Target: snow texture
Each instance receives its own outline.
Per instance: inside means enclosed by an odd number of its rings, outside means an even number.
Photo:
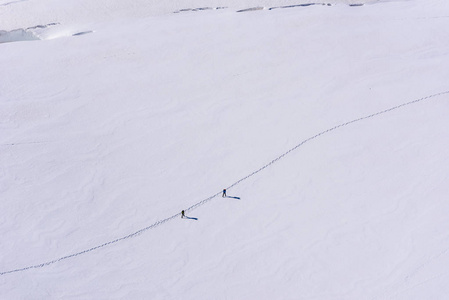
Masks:
[[[449,6],[442,0],[416,1],[205,1],[195,0],[179,2],[82,0],[0,1],[0,235],[0,299],[234,299],[444,299],[449,292],[449,238],[448,229],[449,131]],[[180,218],[183,209],[188,218]]]

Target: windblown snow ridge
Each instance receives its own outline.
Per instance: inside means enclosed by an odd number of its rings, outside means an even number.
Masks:
[[[328,129],[304,140],[292,148],[277,157],[265,165],[246,176],[240,179],[225,189],[230,189],[234,187],[249,178],[257,174],[283,158],[287,155],[300,147],[304,144],[321,136],[342,127],[344,127],[357,122],[375,117],[403,107],[408,106],[432,98],[444,95],[449,94],[449,90],[448,90],[404,103],[372,114],[343,123]],[[64,260],[70,258],[78,256],[130,238],[134,237],[142,233],[165,223],[179,217],[181,213],[176,214],[154,223],[146,227],[128,235],[116,239],[99,245],[85,250],[61,257],[57,259],[39,264],[12,270],[0,272],[0,275],[4,275],[12,273],[25,271],[30,269],[41,268]],[[205,204],[218,196],[222,193],[219,192],[189,207],[184,211],[191,211]]]
[[[9,31],[0,30],[0,43],[16,42],[21,41],[25,41],[40,40],[39,33],[39,31],[48,28],[48,27],[58,25],[58,23],[48,23],[50,24],[42,25],[38,25],[26,28],[22,28],[16,29]]]

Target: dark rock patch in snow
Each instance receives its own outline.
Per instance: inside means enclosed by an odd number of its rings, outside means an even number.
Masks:
[[[283,6],[273,7],[269,8],[269,10],[278,9],[293,8],[300,7],[304,7],[317,5],[324,6],[324,5],[331,6],[331,4],[329,3],[304,3],[306,4],[301,4],[293,5]]]
[[[210,7],[202,7],[200,8],[191,8],[181,9],[177,11],[174,11],[174,13],[188,12],[192,12],[208,10],[213,10],[224,9],[227,7],[214,7],[216,8]]]
[[[92,31],[82,31],[84,32],[80,32],[73,34],[71,35],[73,36],[78,36],[88,34],[94,32]]]
[[[319,3],[312,2],[310,3],[296,4],[292,5],[278,6],[266,8],[264,7],[253,7],[239,10],[235,11],[239,13],[243,12],[247,12],[256,11],[267,9],[268,10],[280,9],[295,8],[299,7],[320,6],[333,6],[333,4],[329,3],[325,3],[317,2]],[[224,9],[228,7],[214,7],[216,8],[208,7],[202,7],[200,8],[191,8],[181,9],[173,12],[175,13],[198,11]],[[354,4],[349,4],[349,6],[354,7],[362,6],[365,4],[363,3],[356,3]]]
[[[265,8],[263,7],[252,7],[254,8],[249,8],[236,11],[239,12],[244,12],[255,11],[262,10]]]
[[[26,30],[44,29],[49,27],[52,26],[58,25],[60,23],[48,23],[50,24],[42,25],[38,25],[31,27],[26,28]]]

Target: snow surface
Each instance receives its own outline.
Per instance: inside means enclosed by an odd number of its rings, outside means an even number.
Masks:
[[[449,184],[449,41],[449,5],[443,0],[374,1],[362,6],[348,6],[359,1],[274,9],[269,8],[309,3],[298,1],[192,1],[167,3],[160,1],[0,1],[0,31],[23,30],[43,40],[0,43],[0,299],[237,299],[445,299],[449,292]],[[187,209],[189,219],[180,219],[181,209]],[[228,198],[221,198],[221,189],[228,187]]]

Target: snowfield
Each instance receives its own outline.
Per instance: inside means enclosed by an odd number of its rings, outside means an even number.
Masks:
[[[170,1],[0,0],[0,299],[249,299],[446,299],[449,292],[449,80],[449,5],[443,0],[365,1],[336,1],[320,2],[267,0],[224,1]],[[181,210],[186,210],[187,219],[180,218]],[[228,198],[220,197],[226,187]]]

